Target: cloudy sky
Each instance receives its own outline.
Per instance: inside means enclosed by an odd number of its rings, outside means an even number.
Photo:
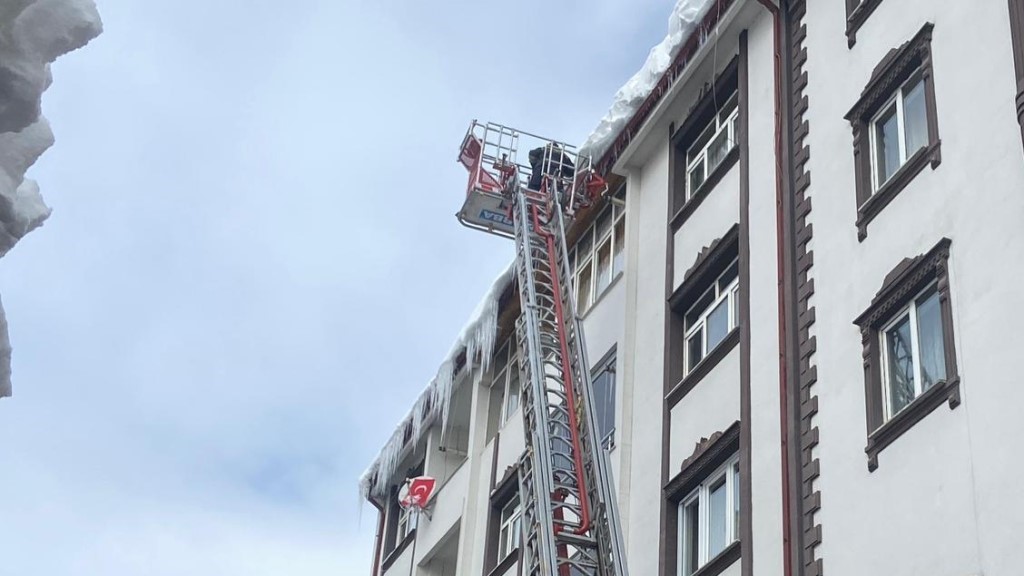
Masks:
[[[492,120],[580,143],[603,115],[614,93],[664,35],[672,0],[444,0],[98,0],[106,32],[83,50],[66,56],[54,66],[55,83],[43,100],[58,142],[32,170],[55,214],[0,262],[0,283],[14,347],[14,397],[0,402],[0,576],[156,576],[367,575],[375,526],[374,509],[358,505],[356,480],[434,372],[483,292],[511,256],[511,244],[460,227],[455,218],[465,177],[454,157],[470,119]]]

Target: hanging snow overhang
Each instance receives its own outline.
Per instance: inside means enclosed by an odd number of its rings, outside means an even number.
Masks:
[[[708,42],[711,32],[717,28],[728,28],[738,17],[748,0],[709,0],[709,5],[699,23],[682,42],[670,64],[622,129],[616,135],[597,163],[598,171],[603,174],[615,173],[625,176],[633,159],[644,147],[645,142],[664,117],[670,106],[700,65],[713,51],[714,42]]]
[[[390,486],[395,483],[395,475],[402,460],[418,445],[432,425],[439,423],[443,432],[447,426],[452,395],[459,383],[468,379],[478,384],[489,368],[495,345],[499,338],[509,334],[516,315],[514,308],[518,301],[515,297],[514,267],[511,262],[496,279],[467,322],[434,377],[419,396],[374,460],[359,479],[360,498],[372,501],[385,497]],[[465,371],[467,378],[460,377]]]

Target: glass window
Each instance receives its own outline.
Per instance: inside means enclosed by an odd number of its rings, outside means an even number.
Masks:
[[[737,104],[737,94],[733,93],[721,106],[708,125],[690,146],[687,152],[687,179],[686,200],[690,199],[697,190],[702,186],[709,176],[724,160],[737,144],[738,109]]]
[[[716,280],[714,284],[691,306],[684,316],[684,325],[686,333],[685,365],[687,373],[695,367],[728,336],[730,332],[738,326],[738,260],[732,263]]]
[[[623,272],[625,261],[625,226],[624,209],[616,204],[608,205],[594,223],[581,234],[573,251],[570,261],[574,275],[577,314],[583,315],[611,285],[617,276]],[[617,200],[623,201],[625,189],[624,185],[614,196]]]
[[[678,575],[690,576],[739,539],[740,481],[738,457],[734,456],[730,461],[710,475],[686,498],[679,505],[679,542]]]
[[[920,294],[881,331],[883,354],[883,379],[885,391],[886,419],[891,418],[905,408],[917,397],[936,383],[944,381],[946,377],[944,349],[944,335],[938,294],[934,284]]]
[[[505,558],[519,547],[521,535],[521,510],[518,495],[503,507],[501,514],[499,538],[499,546],[498,555],[499,561]]]
[[[923,76],[917,73],[899,89],[894,97],[873,119],[871,132],[874,170],[873,174],[875,191],[882,186],[919,150],[928,145],[928,123]]]
[[[615,358],[614,356],[596,368],[596,372],[592,379],[592,388],[596,413],[595,418],[602,443],[606,448],[612,445],[615,426],[615,396],[616,392],[615,381]]]

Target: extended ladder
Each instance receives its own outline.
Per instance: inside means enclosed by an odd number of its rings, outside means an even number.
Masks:
[[[459,158],[470,172],[469,194],[459,219],[469,226],[514,238],[522,312],[516,324],[526,449],[518,464],[522,518],[523,573],[529,576],[626,576],[627,571],[611,472],[599,433],[581,322],[577,319],[565,235],[566,220],[608,188],[592,170],[589,158],[578,155],[567,145],[492,124],[472,123]],[[529,167],[517,164],[516,155],[523,135],[541,142]],[[529,189],[527,175],[540,182],[539,189]],[[504,213],[505,221],[494,215]]]

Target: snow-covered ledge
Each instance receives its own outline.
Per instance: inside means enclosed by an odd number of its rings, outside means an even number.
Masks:
[[[102,32],[102,23],[93,0],[1,0],[0,5],[0,258],[4,255],[25,235],[42,224],[51,212],[44,202],[35,181],[25,178],[26,170],[55,142],[49,124],[41,114],[41,97],[52,81],[50,64],[62,55],[82,47]],[[11,352],[6,319],[0,302],[0,398],[11,395],[10,366]]]

